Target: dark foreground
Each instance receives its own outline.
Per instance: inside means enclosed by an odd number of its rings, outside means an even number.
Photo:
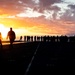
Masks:
[[[73,73],[75,70],[75,44],[74,42],[70,43],[70,42],[65,43],[61,43],[57,42],[56,43],[46,42],[33,42],[31,43],[27,43],[17,44],[13,45],[13,46],[12,50],[10,47],[9,49],[9,45],[4,45],[2,51],[0,48],[0,75],[37,75],[35,74],[41,75],[39,74],[43,75],[44,74],[49,75],[53,73],[59,74],[58,73],[61,75],[61,74],[66,72],[67,73]]]

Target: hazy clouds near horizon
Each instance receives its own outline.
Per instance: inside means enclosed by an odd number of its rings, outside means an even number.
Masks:
[[[12,19],[16,19],[16,17],[18,21],[21,20],[20,24],[21,23],[24,21],[25,22],[21,25],[22,27],[23,29],[25,26],[25,29],[27,25],[25,25],[29,23],[27,22],[31,23],[29,22],[34,22],[30,25],[28,26],[31,27],[34,29],[34,30],[38,28],[38,30],[39,28],[39,33],[43,33],[42,29],[41,31],[42,28],[45,29],[44,33],[53,34],[51,33],[56,34],[65,34],[63,33],[70,35],[75,34],[75,30],[74,32],[75,26],[75,1],[73,0],[0,0],[0,18],[5,18],[9,19],[9,17],[12,21]],[[35,32],[31,30],[29,29],[31,28],[27,29],[31,31],[33,32]],[[33,23],[36,23],[36,25],[33,25]],[[20,26],[20,25],[16,25],[16,27]],[[38,32],[38,31],[35,31],[36,32],[34,33]],[[48,29],[49,31],[49,32],[47,31]]]

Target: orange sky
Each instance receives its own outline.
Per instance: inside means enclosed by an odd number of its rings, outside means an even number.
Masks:
[[[22,36],[27,35],[74,35],[75,33],[75,7],[74,0],[66,0],[62,2],[62,0],[0,0],[0,31],[1,31],[4,38],[6,37],[8,30],[9,32],[9,30],[11,26],[16,33],[16,36],[19,37],[22,35]]]
[[[68,29],[69,28],[65,28],[63,25],[62,27],[62,21],[59,22],[55,21],[55,23],[50,22],[50,25],[49,23],[47,24],[46,24],[42,21],[43,22],[38,22],[41,20],[35,21],[37,20],[34,21],[33,19],[29,19],[15,18],[11,18],[13,19],[7,18],[2,18],[4,19],[0,19],[0,25],[4,26],[5,29],[4,30],[3,32],[2,30],[3,37],[4,35],[5,37],[4,32],[5,31],[7,33],[8,32],[10,27],[14,28],[13,29],[16,33],[17,37],[21,36],[22,34],[22,36],[27,35],[62,35],[60,34],[64,35],[69,32],[67,31]],[[60,23],[61,25],[61,26],[59,25]],[[66,25],[65,22],[64,24]]]

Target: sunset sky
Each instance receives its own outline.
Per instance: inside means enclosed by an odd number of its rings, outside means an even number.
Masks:
[[[2,33],[3,37],[6,37],[8,31],[11,26],[16,33],[16,35],[18,38],[21,34],[23,36],[26,35],[75,35],[75,1],[73,0],[0,0],[0,30]]]

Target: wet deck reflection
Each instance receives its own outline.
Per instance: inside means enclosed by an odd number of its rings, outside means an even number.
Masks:
[[[2,45],[9,45],[11,43],[7,42],[3,42]],[[12,44],[15,44],[26,43],[22,41],[23,42],[15,42]]]

